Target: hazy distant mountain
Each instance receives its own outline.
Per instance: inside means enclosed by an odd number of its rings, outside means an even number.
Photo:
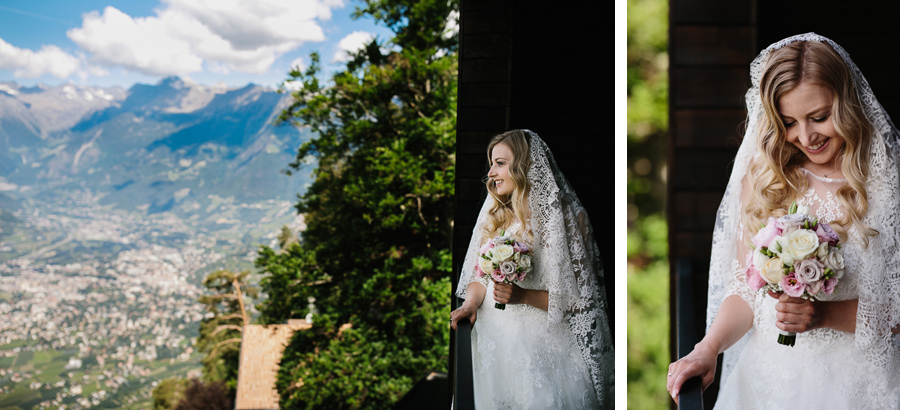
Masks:
[[[281,172],[294,158],[306,135],[292,126],[276,127],[271,124],[290,98],[255,84],[233,89],[196,85],[177,78],[167,78],[154,85],[137,84],[129,89],[82,87],[70,83],[56,87],[22,87],[13,83],[0,83],[0,317],[0,366],[9,368],[0,374],[0,408],[27,408],[65,396],[65,403],[74,403],[82,388],[103,384],[100,408],[120,408],[126,402],[139,409],[154,384],[167,377],[184,378],[199,372],[201,355],[192,342],[206,310],[197,302],[205,275],[220,268],[238,271],[251,268],[259,245],[274,245],[284,225],[298,233],[304,225],[292,206],[310,178],[308,170],[289,177]],[[61,364],[77,360],[79,370],[64,371]],[[76,386],[61,393],[60,384],[47,384],[47,374],[53,382]]]
[[[203,213],[208,207],[210,195],[233,198],[239,202],[272,199],[294,199],[307,181],[306,173],[289,177],[280,172],[294,157],[298,146],[305,138],[301,132],[290,126],[275,127],[271,123],[290,98],[271,89],[251,84],[241,88],[231,89],[194,84],[171,76],[154,85],[136,84],[129,89],[85,87],[69,84],[56,87],[21,87],[13,83],[0,83],[0,183],[10,195],[60,189],[87,189],[102,196],[105,203],[149,213],[171,210],[182,214]]]

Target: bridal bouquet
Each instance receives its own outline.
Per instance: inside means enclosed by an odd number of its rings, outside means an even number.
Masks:
[[[751,239],[753,250],[749,256],[746,270],[748,285],[755,290],[770,290],[784,293],[790,296],[814,300],[823,294],[831,294],[844,272],[844,260],[838,236],[829,225],[809,216],[809,208],[792,203],[788,214],[777,219],[770,217],[767,224]],[[793,332],[780,331],[778,342],[784,345],[794,346],[797,335]]]
[[[523,280],[532,269],[531,250],[525,243],[517,241],[501,232],[501,236],[490,239],[478,250],[479,261],[476,265],[476,274],[479,278],[489,274],[497,282],[511,283]],[[496,308],[504,311],[506,304],[495,303]]]

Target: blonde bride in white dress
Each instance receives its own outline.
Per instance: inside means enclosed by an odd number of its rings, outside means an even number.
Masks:
[[[717,354],[725,352],[721,384],[716,405],[718,409],[900,409],[900,352],[897,333],[900,318],[900,172],[898,132],[874,96],[866,80],[843,48],[825,37],[810,33],[783,39],[764,50],[751,65],[752,86],[746,96],[748,112],[747,128],[726,192],[719,209],[713,239],[707,315],[707,333],[690,354],[669,365],[667,388],[675,400],[685,380],[700,376],[706,388],[714,379]],[[783,216],[793,200],[810,207],[812,215],[834,227],[841,239],[845,271],[833,294],[816,301],[751,291],[745,275],[750,237],[754,236],[766,218]],[[778,329],[797,333],[794,347],[778,344]]]
[[[491,166],[487,183],[488,196],[479,215],[462,271],[457,295],[466,300],[463,306],[452,312],[451,327],[463,316],[472,321],[473,377],[476,409],[586,409],[611,408],[614,402],[613,345],[609,331],[602,269],[598,251],[586,212],[560,171],[545,143],[533,131],[515,130],[496,136],[487,149]],[[534,270],[517,284],[494,283],[487,274],[481,278],[475,275],[476,253],[483,243],[503,232],[532,247]],[[505,310],[496,309],[490,299],[507,305]]]

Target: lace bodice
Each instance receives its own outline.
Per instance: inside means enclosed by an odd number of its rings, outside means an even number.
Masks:
[[[746,280],[746,254],[753,252],[744,240],[734,245],[740,249],[735,253],[745,258],[741,261],[736,260],[732,263],[734,271],[733,277],[727,294],[737,294],[748,303],[754,311],[754,326],[762,331],[777,334],[775,323],[775,299],[770,297],[763,291],[755,291],[750,288]],[[823,178],[801,167],[807,177],[808,188],[801,198],[797,198],[797,203],[810,207],[810,214],[823,222],[831,223],[844,217],[845,212],[835,193],[847,182],[843,179]],[[851,227],[849,231],[850,239],[843,242],[846,272],[831,295],[822,295],[817,299],[827,301],[856,299],[858,295],[858,277],[852,273],[857,263],[856,257],[860,254],[859,242],[852,238],[859,237],[855,227]],[[821,348],[826,348],[828,340],[833,340],[835,333],[844,333],[828,329],[818,329],[803,334],[803,346],[820,345],[811,341],[822,339]],[[737,238],[747,237],[741,234]],[[798,350],[805,348],[801,345]]]

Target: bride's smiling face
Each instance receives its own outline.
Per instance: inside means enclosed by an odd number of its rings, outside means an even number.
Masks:
[[[779,99],[777,107],[786,132],[786,141],[795,146],[807,156],[808,160],[823,172],[834,170],[840,165],[837,159],[845,141],[839,136],[834,127],[833,118],[834,94],[828,87],[804,81],[795,88],[782,95]]]
[[[512,151],[505,143],[500,143],[493,147],[491,154],[491,167],[488,173],[488,177],[494,182],[494,187],[497,194],[503,196],[510,195],[514,190],[515,184],[509,174],[509,167],[514,159]]]

